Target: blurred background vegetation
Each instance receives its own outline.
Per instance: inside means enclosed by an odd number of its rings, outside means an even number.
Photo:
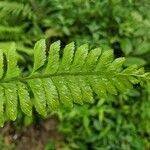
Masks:
[[[33,63],[33,53],[31,49],[36,41],[42,38],[46,38],[48,45],[59,39],[62,41],[62,46],[72,41],[76,41],[76,46],[87,42],[91,48],[96,47],[101,47],[104,49],[113,49],[116,57],[121,56],[125,56],[127,59],[125,65],[137,64],[145,67],[147,71],[150,71],[150,0],[64,0],[0,0],[0,48],[9,48],[10,42],[15,42],[17,46],[17,52],[20,66],[24,70],[24,74],[29,73]],[[36,132],[42,131],[35,136],[29,135],[29,138],[36,138],[47,138],[44,143],[39,149],[34,141],[34,145],[31,149],[30,140],[28,142],[31,150],[56,150],[54,149],[73,150],[146,150],[150,149],[150,85],[145,85],[141,88],[137,85],[134,89],[117,96],[109,96],[108,99],[104,99],[98,100],[96,96],[94,104],[79,106],[77,105],[71,110],[63,108],[57,112],[52,112],[49,116],[50,120],[42,118],[36,114],[34,114],[33,118],[28,118],[20,113],[17,122],[13,123],[8,121],[8,123],[5,128],[0,130],[0,150],[6,150],[19,149],[18,143],[21,143],[23,135],[31,131]],[[42,132],[46,132],[40,128],[43,128],[60,134],[57,135],[54,133],[55,138],[51,137],[46,134],[42,136]],[[53,129],[49,129],[48,126],[57,126]]]

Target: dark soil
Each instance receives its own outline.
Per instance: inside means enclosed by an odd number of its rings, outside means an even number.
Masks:
[[[44,150],[44,146],[47,144],[50,139],[57,141],[59,141],[56,143],[60,143],[64,140],[64,136],[60,133],[57,130],[57,126],[59,122],[57,118],[55,117],[53,117],[49,119],[39,123],[34,124],[28,127],[23,127],[19,132],[15,130],[11,123],[7,123],[4,128],[0,129],[0,132],[4,139],[5,144],[9,147],[9,145],[15,144],[15,150]],[[57,144],[56,149],[57,150],[61,150],[61,145]]]

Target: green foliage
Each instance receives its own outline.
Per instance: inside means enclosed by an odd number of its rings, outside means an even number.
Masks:
[[[29,18],[33,17],[33,15],[32,8],[27,4],[19,3],[15,2],[11,2],[1,1],[0,4],[0,9],[2,13],[1,12],[1,17],[7,16],[5,15],[8,14],[11,16],[11,15],[14,16],[14,15],[17,16],[22,15],[20,16]]]
[[[68,0],[53,0],[0,0],[0,50],[0,69],[1,84],[4,84],[0,89],[2,92],[0,93],[1,101],[0,109],[1,123],[9,118],[13,119],[15,118],[6,113],[6,102],[10,108],[10,104],[18,108],[13,111],[15,115],[20,109],[26,114],[30,114],[26,117],[27,123],[32,113],[32,107],[36,108],[36,112],[42,110],[42,115],[50,111],[48,110],[57,110],[64,99],[68,102],[64,104],[81,103],[80,94],[85,102],[93,102],[95,103],[80,107],[72,111],[67,111],[66,107],[62,110],[57,111],[62,115],[60,127],[72,129],[68,133],[62,130],[66,137],[66,140],[72,140],[67,143],[70,149],[87,149],[86,145],[92,145],[93,149],[99,149],[103,147],[109,149],[145,149],[150,146],[149,132],[150,126],[149,107],[150,87],[145,82],[141,82],[147,75],[131,77],[129,83],[132,82],[136,85],[133,90],[129,90],[126,94],[118,96],[120,90],[125,88],[119,85],[115,81],[112,83],[101,79],[97,81],[91,76],[93,82],[89,82],[87,78],[81,76],[76,83],[76,78],[71,77],[59,80],[55,77],[55,85],[53,80],[49,80],[49,78],[37,78],[29,82],[25,79],[31,76],[45,76],[45,73],[50,75],[50,78],[54,74],[61,74],[76,71],[87,71],[91,72],[92,68],[96,66],[103,53],[109,49],[113,49],[115,58],[120,56],[127,57],[123,65],[127,67],[134,65],[131,69],[135,73],[138,69],[135,65],[141,66],[145,66],[146,71],[150,71],[150,29],[150,9],[149,0],[141,0],[143,1],[131,0]],[[47,56],[47,52],[51,43],[58,40],[62,40],[62,47],[71,41],[75,41],[77,47],[85,43],[89,44],[91,49],[98,46],[102,47],[88,52],[86,51],[87,45],[82,45],[86,52],[81,51],[75,56],[74,52],[76,52],[73,42],[67,45],[64,49],[59,51],[59,41],[51,48],[56,50],[49,53],[52,57]],[[7,73],[7,58],[11,60],[11,55],[6,52],[9,52],[14,42],[16,49],[15,56],[20,69],[19,70],[20,74],[13,78],[13,83],[11,75],[14,75],[16,71]],[[17,88],[17,100],[13,97],[15,100],[13,104],[9,103],[12,94],[4,90],[9,86],[2,81],[10,81],[10,86]],[[107,64],[107,60],[112,65],[111,58],[112,54],[108,50],[109,57],[104,58],[104,66],[99,64],[105,79]],[[44,43],[40,46],[36,44],[36,50],[33,47],[35,42],[42,38],[46,38],[46,52]],[[101,139],[101,145],[98,145],[99,141],[99,132],[107,132]],[[99,103],[103,102],[101,95],[105,96],[108,92],[103,107],[99,107]],[[97,93],[102,89],[99,94],[100,100],[95,102],[96,96],[91,90]],[[83,114],[86,113],[82,110],[86,111],[87,116],[84,124],[82,121]],[[63,87],[58,81],[67,82],[67,86]],[[91,132],[89,142],[88,140],[87,127]],[[109,93],[118,95],[109,99]],[[139,88],[137,78],[144,87]],[[32,56],[35,50],[37,54],[33,61]],[[124,84],[126,79],[124,79],[116,78]],[[81,65],[84,63],[82,69],[78,65],[78,58]],[[46,94],[38,95],[39,91],[44,91]],[[44,88],[40,88],[35,86],[35,82]],[[96,85],[93,87],[87,85],[87,83]],[[97,111],[96,115],[92,115],[92,111]],[[15,96],[16,90],[11,89]],[[12,71],[16,68],[9,66]],[[83,61],[86,56],[86,64]],[[46,112],[42,108],[46,106]],[[104,125],[100,125],[103,119]],[[60,98],[59,90],[62,91]],[[82,94],[79,91],[85,90]],[[62,94],[63,93],[71,93],[66,95]],[[6,98],[5,93],[9,93]],[[129,86],[128,82],[124,85]],[[111,73],[110,78],[114,75]],[[78,86],[82,83],[82,87]],[[93,123],[95,119],[97,123]],[[44,48],[44,51],[39,50]],[[71,63],[74,59],[74,64]],[[144,146],[142,143],[146,143]],[[46,100],[51,99],[51,101]]]
[[[1,120],[0,121],[2,126],[4,122],[4,115],[6,112],[7,117],[12,120],[16,120],[17,116],[18,104],[18,99],[22,111],[28,116],[32,116],[32,106],[34,106],[37,112],[45,117],[47,114],[47,105],[50,110],[56,110],[60,104],[64,104],[67,107],[72,107],[73,103],[82,104],[86,102],[92,103],[94,99],[93,96],[93,91],[97,94],[99,98],[106,98],[108,93],[116,95],[117,91],[124,92],[131,88],[132,88],[132,84],[136,84],[143,81],[150,81],[149,73],[144,73],[143,68],[139,68],[134,65],[124,69],[122,65],[124,64],[125,58],[120,58],[114,59],[112,50],[108,50],[103,52],[100,48],[93,49],[90,51],[88,51],[88,47],[85,43],[75,50],[74,42],[65,46],[62,56],[60,58],[60,40],[50,45],[49,54],[50,55],[46,56],[46,44],[44,38],[35,44],[34,51],[34,62],[33,69],[30,75],[23,77],[21,72],[17,65],[17,61],[15,44],[12,42],[11,48],[7,50],[1,51],[1,66],[0,70],[1,78],[1,88],[0,90],[2,99],[0,107]],[[3,69],[5,65],[3,55],[5,55],[7,63],[7,68]],[[31,101],[30,97],[34,97]]]
[[[41,38],[48,38],[51,42],[61,38],[64,44],[70,41],[75,41],[79,45],[86,43],[90,43],[91,47],[97,46],[101,45],[104,49],[113,48],[117,53],[121,50],[125,56],[132,56],[136,57],[142,54],[143,55],[148,53],[150,44],[149,43],[149,34],[150,20],[149,16],[150,12],[148,0],[141,1],[133,0],[103,0],[99,1],[83,0],[66,0],[66,4],[61,0],[57,0],[49,1],[41,0],[19,1],[4,0],[0,2],[0,10],[1,14],[0,18],[0,39],[4,41],[10,41],[8,40],[16,41],[22,44],[22,47],[28,51],[27,45],[31,47],[33,46],[33,43]],[[17,47],[17,50],[20,50],[20,47]],[[141,59],[147,59],[145,56]]]
[[[144,119],[142,114],[133,107],[135,102],[137,108],[141,107],[140,104],[140,97],[136,95],[130,96],[129,95],[130,101],[122,97],[128,96],[129,92],[128,93],[121,95],[118,97],[109,97],[106,99],[97,100],[94,104],[89,105],[85,105],[82,107],[73,107],[72,111],[64,109],[58,112],[60,117],[61,123],[58,128],[60,132],[62,132],[65,136],[65,140],[63,144],[63,148],[76,150],[81,149],[85,150],[90,148],[96,150],[102,149],[103,150],[128,150],[126,149],[133,150],[144,150],[150,143],[150,138],[143,135],[143,131],[147,131],[143,128],[149,125],[148,121]],[[143,100],[143,105],[145,102],[145,105],[148,103],[147,100]],[[135,93],[135,90],[131,91]],[[145,114],[149,114],[146,111]],[[136,116],[139,112],[138,117]],[[143,122],[142,124],[139,122]]]

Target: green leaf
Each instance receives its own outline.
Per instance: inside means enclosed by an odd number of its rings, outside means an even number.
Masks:
[[[105,68],[107,68],[105,67],[113,61],[113,59],[114,55],[113,57],[113,51],[111,50],[106,50],[108,51],[104,51],[100,57],[95,69],[95,71],[101,70]]]
[[[40,79],[37,79],[33,80],[28,80],[28,83],[31,88],[32,91],[34,95],[34,102],[33,102],[36,109],[38,113],[42,115],[42,116],[46,116],[47,115],[46,106],[46,102],[45,93],[43,88],[42,81]]]
[[[1,50],[0,51],[0,80],[3,76],[3,66],[4,68],[3,61],[3,54]]]
[[[108,70],[111,70],[109,71],[115,70],[119,72],[122,68],[123,65],[125,61],[125,58],[123,57],[121,57],[116,59],[109,65]]]
[[[103,80],[103,76],[101,81],[98,77],[94,76],[93,77],[88,79],[90,83],[91,86],[95,92],[99,97],[101,99],[102,98],[106,98],[106,94],[105,81]]]
[[[142,55],[147,53],[150,52],[150,43],[146,43],[144,40],[144,42],[137,45],[135,50],[134,54],[138,55]]]
[[[134,73],[138,68],[138,66],[136,65],[132,65],[128,67],[122,71],[123,73],[130,74]]]
[[[34,72],[44,65],[46,58],[46,44],[44,39],[42,39],[36,43],[34,47],[34,61],[33,72]]]
[[[3,89],[0,85],[0,127],[3,127],[4,123],[4,108],[5,98]]]
[[[74,60],[71,67],[71,72],[79,72],[83,66],[85,62],[86,56],[87,58],[88,50],[88,45],[86,44],[82,45],[77,49],[77,50],[74,57]]]
[[[59,64],[59,55],[60,45],[60,41],[56,41],[58,42],[53,42],[55,43],[51,44],[49,52],[48,62],[45,73],[49,74],[53,74],[54,73],[58,70]]]
[[[126,58],[118,58],[114,59],[113,52],[112,50],[108,50],[103,52],[102,53],[101,48],[97,48],[90,51],[89,52],[87,44],[82,45],[77,49],[75,53],[74,43],[73,42],[69,44],[65,47],[62,55],[59,54],[60,50],[60,41],[53,43],[50,47],[49,56],[46,56],[45,51],[45,40],[40,40],[35,44],[34,51],[34,64],[32,74],[28,76],[24,76],[24,74],[19,73],[22,69],[18,69],[15,49],[15,45],[13,43],[11,48],[0,52],[0,70],[1,74],[0,87],[0,94],[2,98],[0,102],[0,124],[3,125],[5,119],[3,114],[7,114],[9,119],[14,120],[17,118],[18,108],[18,100],[20,109],[23,112],[28,116],[32,117],[32,108],[35,107],[35,110],[42,116],[46,117],[49,110],[55,111],[59,109],[63,103],[66,107],[72,107],[74,103],[80,104],[81,105],[85,102],[92,103],[94,100],[94,94],[96,94],[101,100],[106,98],[108,93],[115,95],[120,92],[123,93],[128,90],[133,88],[133,84],[144,83],[143,81],[150,81],[149,73],[145,73],[144,68],[138,68],[137,65],[133,65],[126,68],[123,66]],[[3,70],[3,66],[7,67],[6,74]],[[5,55],[4,60],[3,59],[3,54]],[[13,62],[9,61],[12,60]]]
[[[5,51],[7,62],[7,70],[5,78],[11,78],[15,77],[19,75],[19,69],[17,65],[17,59],[16,50],[15,43],[12,43],[10,49],[6,51]]]
[[[7,115],[9,118],[10,119],[14,121],[15,119],[16,121],[17,115],[17,110],[18,102],[17,89],[16,84],[12,83],[5,83],[4,85],[5,89],[6,103],[6,111]]]
[[[82,94],[79,84],[79,82],[77,82],[77,78],[75,77],[67,77],[66,80],[71,93],[73,98],[74,103],[83,104],[82,99]]]
[[[65,72],[69,71],[73,58],[74,52],[75,47],[74,42],[71,43],[65,46],[63,54],[62,60],[59,66],[59,71],[57,72]]]
[[[67,107],[73,107],[73,100],[70,89],[69,89],[67,84],[64,78],[65,77],[53,77],[52,80],[57,88],[58,90],[59,95],[61,102],[62,103]]]
[[[121,38],[121,49],[124,53],[125,55],[129,55],[132,51],[133,50],[131,40],[127,38],[123,38],[122,40]]]
[[[56,110],[60,107],[58,94],[57,91],[57,90],[54,84],[51,79],[44,79],[42,80],[45,92],[46,99],[48,107],[52,110]]]
[[[119,91],[123,93],[127,91],[127,89],[123,82],[119,79],[121,78],[116,77],[118,78],[112,78],[111,82],[112,82]]]
[[[18,85],[18,92],[19,98],[20,106],[23,112],[28,116],[32,116],[32,102],[31,102],[28,90],[26,84],[19,82]]]
[[[124,65],[126,66],[130,66],[135,64],[139,66],[143,66],[146,65],[147,62],[143,59],[138,57],[127,57]]]
[[[88,55],[85,61],[85,63],[83,67],[84,70],[87,71],[91,71],[95,68],[97,61],[101,54],[101,50],[102,52],[101,48],[97,48],[92,50],[91,50]]]
[[[115,87],[112,83],[112,82],[107,79],[103,79],[106,81],[104,82],[107,92],[108,90],[108,93],[115,95],[117,95],[117,91]]]
[[[80,76],[82,77],[78,77],[77,80],[78,80],[80,84],[79,84],[82,94],[82,100],[89,103],[93,103],[94,102],[93,93],[93,92],[88,82],[86,81],[85,81],[84,77]]]

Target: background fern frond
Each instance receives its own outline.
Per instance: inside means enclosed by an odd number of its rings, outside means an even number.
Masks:
[[[34,15],[34,14],[31,7],[30,8],[29,4],[25,4],[16,2],[11,2],[1,1],[0,4],[1,18],[5,16],[7,15],[5,14],[9,14],[11,16],[16,16],[18,17],[20,15],[25,18],[27,18],[31,19]]]
[[[46,46],[45,41],[46,40],[42,39],[36,43],[34,49],[34,61],[33,70],[29,76],[23,77],[17,66],[16,48],[14,42],[8,50],[2,50],[0,54],[0,73],[1,77],[0,84],[0,94],[2,98],[0,108],[0,121],[1,127],[4,123],[4,114],[6,113],[9,119],[14,120],[17,118],[18,105],[26,115],[31,116],[32,114],[32,107],[34,106],[37,112],[43,116],[47,116],[48,109],[53,110],[57,110],[62,103],[67,107],[72,107],[74,103],[81,104],[85,102],[93,103],[93,97],[93,93],[97,94],[100,99],[106,97],[108,93],[116,95],[119,92],[125,92],[129,89],[131,89],[133,84],[136,84],[145,81],[149,80],[149,73],[145,73],[143,68],[138,68],[136,65],[125,68],[123,66],[125,58],[118,58],[114,59],[112,50],[104,51],[104,52],[99,48],[94,49],[89,51],[87,44],[84,44],[75,50],[75,47],[73,42],[67,45],[63,50],[64,51],[62,56],[60,56],[60,41],[54,42],[50,47],[48,57],[46,54]],[[4,69],[4,63],[3,58],[4,54],[6,59],[7,63],[6,69]]]
[[[9,27],[5,26],[0,26],[0,40],[19,40],[17,39],[21,38],[23,31],[23,27],[21,26],[10,27],[9,25]]]

